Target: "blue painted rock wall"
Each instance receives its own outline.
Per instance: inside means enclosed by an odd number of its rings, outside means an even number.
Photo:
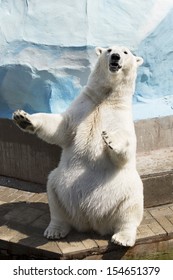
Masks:
[[[0,117],[11,117],[12,112],[18,108],[23,109],[31,113],[38,112],[51,112],[56,113],[64,111],[78,94],[87,81],[88,76],[97,58],[94,52],[95,46],[108,46],[117,44],[124,45],[132,49],[137,55],[141,55],[145,62],[140,68],[137,80],[136,90],[133,101],[134,120],[169,115],[173,114],[173,38],[172,34],[173,26],[173,0],[136,0],[132,1],[126,0],[84,0],[80,1],[76,0],[51,0],[47,1],[35,0],[0,0]]]

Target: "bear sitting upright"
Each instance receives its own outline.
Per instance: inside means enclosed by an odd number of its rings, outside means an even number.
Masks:
[[[90,75],[86,86],[82,92],[72,104],[67,111],[61,114],[48,114],[40,113],[31,115],[21,110],[14,112],[13,117],[15,123],[23,130],[27,132],[34,133],[39,137],[49,143],[56,144],[62,148],[62,154],[58,167],[51,172],[48,178],[47,189],[50,210],[51,220],[49,225],[43,235],[49,239],[57,239],[65,237],[70,231],[72,227],[83,232],[94,230],[102,235],[111,234],[113,243],[125,246],[133,246],[136,238],[136,231],[143,217],[143,189],[142,182],[136,169],[136,139],[132,114],[132,97],[135,87],[135,81],[137,73],[137,67],[143,63],[143,58],[134,56],[126,47],[113,46],[107,49],[97,47],[96,52],[99,58],[94,69]]]

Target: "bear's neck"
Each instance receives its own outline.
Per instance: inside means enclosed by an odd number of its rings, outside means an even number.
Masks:
[[[112,77],[106,73],[100,73],[96,72],[98,73],[93,73],[89,78],[87,85],[84,91],[91,100],[97,105],[98,105],[104,102],[109,103],[112,105],[120,104],[120,103],[125,106],[127,106],[131,108],[132,102],[132,97],[134,93],[135,85],[136,73],[133,74],[135,75],[130,75],[130,79],[129,76],[122,73],[122,76],[121,74],[116,77],[112,75]]]

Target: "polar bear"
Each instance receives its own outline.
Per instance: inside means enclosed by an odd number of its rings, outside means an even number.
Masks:
[[[93,230],[102,235],[111,234],[113,243],[125,246],[133,246],[135,242],[137,229],[143,217],[143,185],[136,168],[136,139],[132,114],[132,96],[134,92],[137,68],[144,60],[140,57],[134,56],[127,47],[114,46],[110,48],[96,48],[96,52],[99,57],[95,67],[89,77],[87,84],[78,97],[63,114],[51,114],[39,113],[31,115],[21,110],[14,112],[13,117],[14,122],[24,131],[32,133],[49,143],[59,145],[62,149],[62,154],[58,167],[51,172],[48,178],[47,189],[51,220],[43,235],[49,239],[57,239],[65,237],[72,228],[84,232]]]

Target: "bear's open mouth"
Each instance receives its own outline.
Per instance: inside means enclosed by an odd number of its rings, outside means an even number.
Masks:
[[[112,72],[116,72],[123,67],[120,65],[118,64],[120,63],[114,62],[110,62],[109,66],[109,70]]]

